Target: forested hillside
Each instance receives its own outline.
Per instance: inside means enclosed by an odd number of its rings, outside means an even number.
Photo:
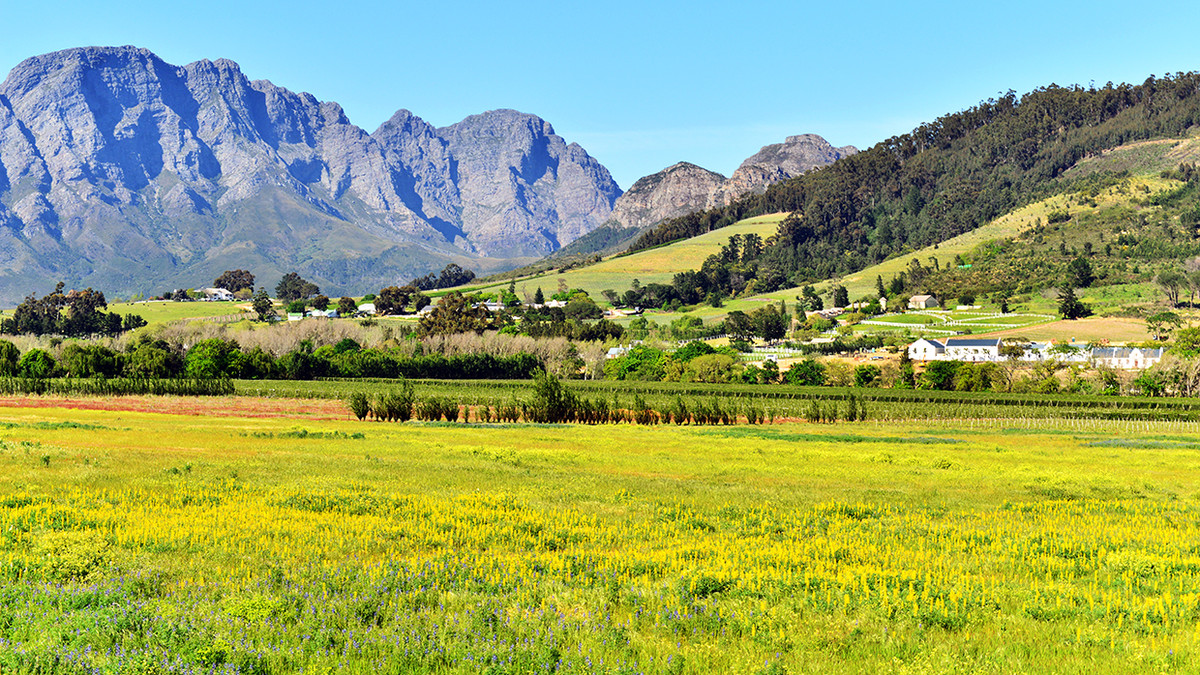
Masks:
[[[633,251],[718,228],[755,214],[786,211],[793,213],[752,262],[742,257],[732,275],[709,264],[701,281],[714,290],[737,292],[721,286],[756,279],[759,292],[844,274],[976,228],[1022,204],[1071,188],[1072,178],[1062,175],[1083,158],[1120,145],[1149,138],[1183,136],[1188,128],[1200,123],[1200,73],[1193,72],[1148,79],[1141,85],[1107,85],[1101,88],[1047,86],[1019,97],[1014,93],[938,119],[822,169],[770,186],[763,195],[751,195],[726,206],[668,221],[635,242]]]

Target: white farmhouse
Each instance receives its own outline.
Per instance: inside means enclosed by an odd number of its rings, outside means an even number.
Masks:
[[[1162,358],[1164,351],[1160,348],[1131,348],[1108,347],[1104,348],[1093,348],[1091,355],[1093,364],[1097,366],[1105,366],[1117,369],[1139,369],[1148,368],[1158,363]]]
[[[375,315],[377,312],[375,303],[363,303],[358,306],[358,312],[367,315]]]
[[[235,296],[229,290],[222,288],[206,288],[201,290],[208,301],[231,301],[235,300]]]
[[[910,298],[908,305],[908,309],[926,309],[935,308],[940,305],[939,301],[932,295],[915,295]]]
[[[909,358],[915,361],[926,361],[943,359],[945,352],[945,346],[941,341],[922,338],[908,346],[908,352]]]

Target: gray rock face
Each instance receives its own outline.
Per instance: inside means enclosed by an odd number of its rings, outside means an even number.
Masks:
[[[730,179],[687,162],[678,163],[660,172],[640,179],[616,201],[611,218],[625,227],[647,229],[662,221],[704,209],[725,205],[750,192],[762,192],[772,183],[799,175],[814,168],[827,165],[841,158],[857,153],[857,149],[851,146],[835,148],[818,135],[807,134],[788,137],[784,143],[765,146],[758,153],[744,161]]]
[[[712,195],[726,183],[725,176],[686,162],[680,162],[657,173],[641,178],[624,194],[618,199],[612,213],[612,218],[626,227],[647,228],[665,220],[707,208],[710,204]]]
[[[510,111],[486,113],[439,131],[403,109],[371,135],[351,123],[338,105],[247,78],[233,61],[218,60],[173,67],[142,48],[78,48],[31,58],[17,66],[0,86],[0,302],[9,303],[60,278],[72,285],[93,285],[113,294],[203,284],[227,268],[249,267],[265,282],[295,268],[318,282],[328,293],[369,289],[429,271],[452,261],[482,269],[496,265],[479,256],[534,256],[550,252],[605,222],[620,191],[605,169],[578,146],[566,144],[543,119]]]
[[[772,183],[800,175],[815,168],[827,165],[858,152],[853,146],[833,147],[822,137],[813,133],[787,137],[784,143],[764,146],[760,151],[743,162],[730,178],[727,184],[714,196],[713,204],[727,205],[744,194],[751,192],[761,193]]]

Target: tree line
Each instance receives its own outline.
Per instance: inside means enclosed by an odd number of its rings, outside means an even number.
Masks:
[[[69,337],[106,336],[116,336],[126,331],[145,326],[146,322],[141,316],[132,314],[120,315],[114,312],[105,312],[108,304],[103,293],[89,288],[81,291],[73,290],[64,293],[65,283],[59,282],[51,293],[39,298],[32,293],[16,308],[12,317],[0,320],[0,333],[15,335],[60,335]]]
[[[363,347],[351,339],[315,348],[310,341],[301,342],[300,348],[277,357],[258,347],[244,351],[235,340],[212,338],[200,341],[186,350],[176,349],[162,340],[143,338],[132,342],[123,352],[95,343],[71,342],[62,348],[57,357],[46,349],[34,348],[21,353],[12,342],[0,339],[0,377],[17,377],[35,379],[66,378],[194,379],[274,379],[307,380],[325,377],[357,378],[516,379],[527,379],[546,365],[536,356],[523,352],[508,356],[475,353],[446,356],[441,353],[409,355],[387,349]]]

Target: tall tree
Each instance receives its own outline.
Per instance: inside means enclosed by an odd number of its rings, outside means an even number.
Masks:
[[[1059,311],[1063,318],[1069,320],[1073,320],[1089,316],[1092,310],[1077,299],[1074,288],[1070,285],[1066,285],[1060,291]]]
[[[237,270],[227,270],[214,280],[213,285],[217,288],[223,288],[231,292],[235,293],[241,290],[253,290],[254,286],[255,278],[253,274],[246,270],[239,269]]]
[[[832,297],[832,305],[835,307],[847,307],[850,303],[847,289],[843,286],[839,284],[834,287]]]
[[[318,286],[303,279],[295,272],[289,272],[282,277],[276,288],[276,297],[285,302],[310,298],[320,293]]]
[[[474,332],[481,334],[492,326],[492,318],[488,310],[482,307],[473,307],[470,301],[460,292],[454,291],[442,297],[433,311],[419,320],[419,332],[426,335]]]
[[[1182,272],[1172,269],[1166,269],[1159,273],[1155,279],[1156,284],[1160,287],[1173,307],[1179,306],[1179,295],[1181,290],[1187,283],[1186,278]]]
[[[749,340],[754,337],[756,330],[753,320],[743,312],[739,310],[730,311],[724,322],[725,331],[731,339],[738,340]]]
[[[403,314],[405,309],[409,303],[411,294],[410,290],[411,286],[400,287],[394,286],[389,286],[380,290],[376,297],[374,302],[377,312],[381,314],[387,315],[391,314],[396,315]]]
[[[253,297],[252,306],[257,315],[258,321],[269,322],[277,318],[273,303],[265,288],[260,287]]]

